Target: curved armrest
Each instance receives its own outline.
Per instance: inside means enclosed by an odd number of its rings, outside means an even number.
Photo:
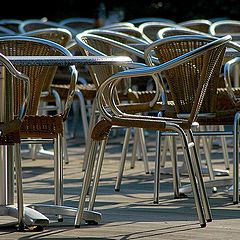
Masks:
[[[240,64],[240,57],[235,57],[237,58],[232,59],[225,63],[224,68],[224,77],[225,85],[227,89],[227,92],[232,102],[235,106],[239,106],[240,104],[240,98],[236,97],[233,90],[231,80],[232,72],[235,67]]]
[[[78,71],[76,69],[75,65],[73,65],[69,67],[69,69],[71,73],[70,83],[68,93],[67,99],[65,103],[64,110],[62,116],[63,114],[63,120],[64,122],[67,118],[72,104],[76,88],[76,86],[78,78]]]
[[[22,103],[18,113],[17,114],[14,120],[10,120],[8,123],[9,124],[1,124],[0,131],[0,135],[4,135],[15,131],[19,128],[22,121],[26,114],[29,101],[30,91],[29,79],[28,76],[25,75],[18,71],[8,59],[7,57],[0,53],[0,64],[6,68],[12,76],[14,76],[16,79],[24,82],[24,94]]]

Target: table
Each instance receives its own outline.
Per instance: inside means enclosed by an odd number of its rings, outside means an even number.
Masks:
[[[33,65],[46,65],[51,66],[55,65],[59,66],[82,65],[103,65],[110,64],[112,65],[131,66],[132,61],[130,57],[112,56],[107,57],[101,56],[9,56],[8,58],[15,66],[20,65],[30,66]],[[14,178],[13,155],[13,146],[0,146],[0,215],[11,216],[17,218],[17,209],[14,203]],[[43,214],[56,215],[76,216],[77,208],[72,207],[51,205],[35,204],[30,204],[24,207],[25,221],[27,225],[38,225],[43,226],[48,225],[49,219]],[[5,91],[11,93],[12,89],[12,82],[6,82],[4,76],[4,67],[0,66],[0,121],[14,118],[13,117],[13,107],[12,100],[9,93],[5,98],[1,97],[5,95]],[[83,219],[87,222],[97,222],[101,220],[101,214],[94,211],[85,211]]]

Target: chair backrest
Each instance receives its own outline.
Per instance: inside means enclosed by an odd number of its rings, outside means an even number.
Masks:
[[[157,40],[157,32],[161,29],[167,27],[177,27],[177,25],[172,23],[162,22],[146,22],[141,24],[140,24],[138,28],[150,39],[153,41]]]
[[[39,29],[50,28],[56,27],[57,28],[62,28],[62,26],[55,22],[43,20],[41,19],[30,19],[22,21],[20,25],[19,26],[19,32],[22,33]]]
[[[170,19],[165,18],[151,17],[145,17],[143,18],[137,18],[129,20],[129,22],[134,24],[134,25],[138,27],[141,24],[147,22],[163,22],[175,24],[176,22]]]
[[[152,42],[152,41],[148,36],[144,34],[142,30],[141,31],[138,27],[132,26],[114,26],[116,27],[107,28],[107,31],[108,30],[124,33],[135,37],[141,39],[142,39],[148,42]],[[106,29],[106,28],[102,28],[102,29]]]
[[[111,28],[122,27],[135,27],[134,24],[133,24],[129,22],[116,22],[118,23],[113,23],[107,24],[101,27],[101,29],[108,29],[110,30]]]
[[[59,22],[59,26],[60,24],[63,28],[67,28],[72,34],[75,38],[75,35],[89,29],[95,28],[96,26],[96,19],[92,18],[77,17],[73,17],[71,18],[67,18],[60,21]]]
[[[210,27],[209,31],[211,35],[216,36],[223,36],[227,34],[229,34],[232,36],[233,40],[239,40],[240,36],[240,21],[234,20],[221,20],[213,23]]]
[[[160,29],[157,34],[157,38],[160,39],[171,36],[182,35],[206,35],[208,34],[198,31],[183,27],[165,27],[167,28]]]
[[[178,23],[179,25],[190,29],[195,30],[206,33],[209,33],[209,29],[212,23],[212,22],[206,19],[195,19],[191,20]]]
[[[12,30],[3,26],[0,25],[0,36],[9,36],[16,35],[16,33]]]
[[[144,54],[143,52],[132,47],[117,41],[111,39],[96,35],[83,32],[83,33],[76,35],[76,41],[83,55],[107,56],[127,56],[131,57],[135,62],[137,58],[142,59],[142,62],[144,62]],[[97,65],[93,66],[88,66],[89,72],[91,76],[93,82],[97,88],[109,77],[113,74],[120,71],[125,68],[122,66],[116,66],[108,65],[100,66]],[[127,89],[129,88],[129,81],[123,81],[119,86],[118,90],[122,93],[127,93]],[[136,65],[142,66],[141,62],[136,63]]]
[[[194,121],[196,117],[196,109],[201,102],[201,108],[200,112],[205,114],[210,113],[214,114],[216,110],[216,100],[217,102],[216,94],[224,55],[227,42],[231,40],[231,36],[226,36],[225,39],[224,44],[217,45],[209,50],[183,64],[176,67],[176,68],[164,71],[165,86],[163,82],[163,89],[169,89],[173,100],[175,104],[175,109],[178,114],[190,114],[189,120]],[[200,35],[179,35],[164,38],[157,41],[150,45],[145,51],[146,60],[149,65],[153,65],[150,58],[153,50],[161,63],[163,64],[186,53],[193,51],[195,49],[203,47],[208,44],[215,41],[219,43],[218,39],[211,37]],[[204,94],[204,101],[199,94],[202,85],[205,81],[209,82]]]
[[[101,29],[89,29],[91,30],[86,30],[85,33],[90,34],[92,34],[101,36],[112,39],[125,44],[148,44],[149,42],[140,38],[135,37],[131,35],[121,32],[109,30]]]
[[[59,44],[65,47],[66,47],[68,43],[72,40],[72,35],[70,31],[66,29],[62,28],[45,28],[43,29],[39,29],[26,32],[21,34],[21,36],[24,36],[35,37],[49,40]]]
[[[6,56],[32,56],[36,55],[45,56],[60,56],[64,55],[71,56],[71,53],[67,49],[60,45],[48,40],[38,38],[19,36],[12,36],[8,37],[0,37],[0,52]],[[19,66],[15,67],[21,72],[25,74],[29,77],[30,81],[30,104],[28,108],[27,115],[34,115],[37,113],[41,92],[50,89],[50,85],[57,70],[57,66]],[[15,90],[15,103],[23,102],[19,99],[24,94],[20,94],[23,90],[23,86],[20,82],[19,84],[15,85],[14,92]],[[17,112],[19,108],[18,104],[16,104],[15,112]]]
[[[1,19],[0,22],[0,26],[6,27],[7,28],[15,32],[15,33],[19,33],[19,28],[18,30],[20,23],[21,25],[22,20],[14,19]]]

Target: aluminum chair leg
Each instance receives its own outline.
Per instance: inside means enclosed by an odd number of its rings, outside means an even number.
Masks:
[[[138,151],[140,147],[141,149],[142,157],[144,164],[145,173],[147,174],[150,172],[149,169],[148,158],[147,154],[147,150],[145,141],[144,130],[139,128],[135,128],[134,134],[134,138],[132,154],[131,163],[130,167],[132,170],[135,166],[135,162],[137,154],[137,150]]]
[[[85,144],[87,144],[88,140],[88,120],[86,110],[86,106],[84,98],[82,94],[78,89],[75,93],[77,96],[79,100],[80,105],[80,109],[81,113],[82,121],[84,133]]]
[[[60,135],[59,133],[56,139],[54,139],[54,183],[55,189],[54,193],[55,197],[55,205],[57,205],[62,206],[63,204],[63,150],[62,146],[63,146],[62,140],[63,141],[61,133]],[[58,221],[62,221],[63,219],[61,215],[58,216]]]
[[[18,220],[18,227],[19,231],[24,231],[25,224],[24,221],[24,213],[23,196],[23,191],[22,174],[22,170],[21,161],[22,161],[21,157],[20,148],[20,144],[15,144],[15,166],[16,178],[17,194]]]
[[[206,188],[203,179],[201,171],[201,166],[199,161],[197,152],[194,144],[192,148],[191,147],[192,153],[193,158],[194,156],[194,161],[193,161],[195,169],[197,180],[199,187],[202,199],[203,208],[205,212],[205,217],[208,223],[212,221],[212,216],[208,199],[206,191]],[[191,142],[194,143],[194,139],[192,131],[190,130],[188,135],[190,139]]]
[[[157,131],[156,149],[155,167],[154,184],[154,191],[153,202],[156,204],[160,203],[159,202],[160,184],[160,166],[161,148],[161,132],[159,131]]]
[[[233,143],[233,160],[234,158],[233,167],[233,202],[234,204],[238,204],[239,202],[239,152],[238,148],[239,144],[239,126],[240,116],[240,112],[237,112],[235,115],[234,120],[234,124],[233,128],[234,132]]]
[[[149,174],[150,171],[149,170],[148,160],[147,151],[146,144],[145,140],[144,131],[141,127],[140,129],[136,129],[136,131],[139,131],[139,137],[141,149],[142,154],[143,158],[145,173],[148,174]]]
[[[97,120],[97,111],[96,100],[94,100],[92,106],[92,112],[89,124],[88,131],[88,135],[87,137],[88,141],[86,143],[85,147],[85,151],[83,163],[82,170],[85,171],[88,159],[89,152],[90,150],[90,146],[92,142],[93,141],[91,137],[90,138],[92,129],[93,128]]]
[[[136,128],[136,131],[134,131],[134,138],[133,143],[132,156],[130,166],[131,170],[132,169],[135,167],[136,153],[137,154],[138,147],[139,141],[138,143],[139,136],[139,132]]]
[[[201,227],[205,227],[206,225],[205,217],[204,214],[201,200],[200,195],[198,188],[197,179],[199,177],[198,173],[196,174],[194,170],[194,167],[192,161],[190,152],[190,148],[194,146],[194,142],[188,142],[187,137],[185,133],[180,127],[176,126],[167,126],[172,130],[178,132],[182,140],[183,145],[184,147],[184,151],[185,161],[188,169],[189,177],[192,187],[193,194],[195,202],[196,209],[199,221]]]
[[[87,161],[86,167],[83,178],[82,190],[80,196],[79,203],[77,211],[75,218],[75,227],[80,227],[80,224],[83,217],[84,208],[86,199],[91,181],[93,172],[95,159],[93,156],[95,154],[97,146],[97,142],[96,141],[92,141],[90,145],[90,149]]]
[[[94,205],[96,198],[97,190],[100,177],[103,161],[105,148],[107,143],[107,139],[102,141],[101,141],[99,153],[97,161],[97,164],[94,175],[92,187],[90,199],[89,198],[88,210],[92,211],[94,209]]]
[[[173,136],[171,137],[172,141],[172,148],[170,148],[171,155],[172,161],[172,167],[173,183],[173,189],[175,199],[180,197],[179,186],[180,185],[179,174],[177,162],[177,154],[176,137]]]
[[[126,131],[123,144],[122,151],[121,155],[120,164],[117,177],[115,185],[115,191],[120,191],[120,187],[122,179],[124,169],[126,158],[128,147],[131,131],[131,128],[127,128]]]

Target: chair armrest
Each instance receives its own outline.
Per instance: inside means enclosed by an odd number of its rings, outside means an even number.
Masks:
[[[77,71],[75,66],[73,65],[69,67],[69,70],[71,74],[70,83],[67,98],[64,107],[63,114],[63,120],[64,122],[67,118],[73,101],[76,88],[76,86],[78,78],[78,71]]]
[[[224,68],[224,75],[225,87],[226,85],[228,96],[229,94],[230,99],[235,106],[240,106],[240,98],[235,95],[232,86],[232,74],[236,66],[237,68],[240,63],[240,57],[235,57],[237,58],[234,58],[225,63]]]

